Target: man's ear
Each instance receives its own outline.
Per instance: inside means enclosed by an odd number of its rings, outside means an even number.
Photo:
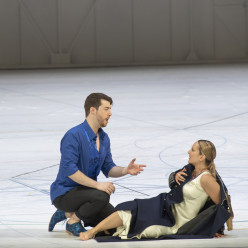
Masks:
[[[90,107],[90,113],[93,115],[97,114],[96,113],[96,108],[94,107]]]

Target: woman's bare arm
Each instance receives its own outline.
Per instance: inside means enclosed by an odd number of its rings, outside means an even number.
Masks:
[[[206,174],[201,177],[201,185],[205,191],[209,196],[215,204],[219,204],[221,200],[220,193],[220,187],[216,180],[212,175]]]

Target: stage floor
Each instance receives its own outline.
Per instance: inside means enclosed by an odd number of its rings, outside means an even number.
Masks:
[[[111,181],[115,183],[116,191],[111,197],[111,202],[114,206],[123,201],[154,196],[162,192],[169,192],[168,175],[187,164],[188,158],[187,152],[197,139],[209,139],[217,146],[216,168],[230,191],[235,218],[233,222],[234,230],[230,232],[226,231],[227,236],[221,239],[199,240],[174,240],[113,243],[117,247],[248,247],[248,101],[248,64],[228,64],[226,65],[168,66],[84,69],[0,71],[0,229],[0,247],[57,247],[61,248],[110,246],[110,243],[98,243],[94,240],[84,242],[65,233],[65,224],[58,224],[50,234],[47,230],[48,222],[55,209],[50,203],[49,192],[50,185],[55,178],[58,170],[60,157],[59,147],[61,138],[68,129],[84,121],[84,100],[91,92],[104,92],[113,98],[112,116],[105,130],[110,136],[113,159],[117,165],[127,166],[132,159],[137,158],[136,162],[148,165],[145,171],[137,176],[126,176],[122,178],[105,178],[100,174],[99,181]]]

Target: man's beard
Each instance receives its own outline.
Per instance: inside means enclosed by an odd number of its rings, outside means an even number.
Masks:
[[[99,124],[101,128],[108,126],[107,125],[107,121],[105,124],[105,121],[101,120],[103,121],[99,121]]]

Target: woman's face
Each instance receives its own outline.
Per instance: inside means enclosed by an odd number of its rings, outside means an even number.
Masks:
[[[188,152],[189,156],[188,163],[195,165],[196,164],[200,162],[200,157],[201,159],[202,155],[200,155],[199,150],[199,146],[198,142],[195,142],[191,148]]]

